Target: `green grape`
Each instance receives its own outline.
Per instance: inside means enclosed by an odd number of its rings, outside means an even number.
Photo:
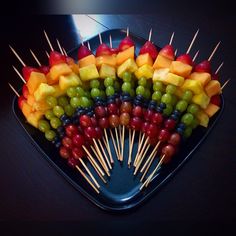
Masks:
[[[46,119],[51,120],[54,116],[55,118],[55,116],[52,110],[47,110],[49,111],[46,111],[45,115]]]
[[[91,98],[91,94],[90,91],[86,91],[88,90],[84,91],[84,92],[83,96],[89,98]]]
[[[46,103],[52,108],[56,106],[57,104],[57,99],[56,98],[52,96],[48,96],[46,99]]]
[[[100,90],[97,88],[92,88],[91,91],[91,97],[93,98],[101,96],[100,95]]]
[[[131,73],[126,71],[126,73],[125,71],[122,77],[124,82],[131,82],[132,77]]]
[[[69,103],[68,106],[67,104],[64,108],[65,112],[66,115],[71,116],[74,114],[75,110]]]
[[[193,130],[194,129],[199,125],[199,121],[194,117],[194,118],[190,126]]]
[[[106,95],[108,96],[112,96],[115,92],[115,90],[113,86],[108,86],[106,89]]]
[[[145,97],[147,99],[149,99],[151,95],[151,93],[149,89],[147,88],[145,88],[144,98]]]
[[[179,100],[177,104],[176,105],[176,109],[178,110],[182,113],[183,112],[187,109],[188,103],[184,100]]]
[[[172,100],[172,95],[166,93],[166,94],[163,95],[161,99],[161,103],[162,102],[166,104],[171,104]]]
[[[153,83],[153,90],[156,91],[161,91],[161,93],[164,89],[163,83],[159,81],[157,81]]]
[[[166,104],[166,108],[163,110],[163,114],[167,116],[171,115],[171,114],[173,110],[173,109],[172,105],[168,104]]]
[[[181,122],[185,124],[186,126],[190,126],[193,121],[194,117],[191,113],[186,113],[182,116],[181,121]]]
[[[107,77],[106,79],[105,77],[104,84],[105,87],[112,86],[113,86],[114,82],[113,78],[109,77]]]
[[[100,94],[101,98],[105,98],[104,99],[106,98],[106,94],[104,90],[100,90]]]
[[[69,97],[71,98],[77,96],[77,89],[75,87],[72,87],[68,88],[66,92]]]
[[[60,118],[64,113],[64,109],[60,106],[56,105],[58,106],[56,106],[53,108],[53,112],[55,115],[56,116]]]
[[[145,87],[141,85],[139,85],[136,89],[136,93],[137,95],[141,95],[144,96],[145,94]]]
[[[141,86],[145,87],[147,84],[147,79],[145,77],[141,77],[138,81],[138,84]]]
[[[99,88],[100,87],[100,83],[99,80],[95,79],[94,79],[90,81],[90,87],[93,88]]]
[[[76,108],[80,106],[80,98],[76,97],[74,97],[70,99],[70,105],[74,108]]]
[[[166,86],[166,93],[173,94],[175,93],[176,89],[177,89],[175,85],[170,84]]]
[[[114,88],[117,93],[120,89],[120,84],[118,80],[115,80],[114,83]]]
[[[45,133],[45,138],[50,141],[52,141],[56,136],[56,135],[55,131],[51,130],[47,130]]]
[[[185,138],[189,138],[191,136],[192,132],[192,128],[190,127],[186,127],[186,129],[184,131],[183,135]]]
[[[58,99],[58,105],[62,106],[63,107],[64,107],[69,104],[68,100],[66,96],[60,96]]]
[[[78,86],[77,88],[76,86],[76,96],[80,97],[84,96],[84,89],[82,87]],[[74,97],[73,95],[72,97]],[[69,95],[68,94],[68,96],[69,96]]]
[[[187,109],[188,112],[194,115],[196,115],[199,111],[199,106],[196,104],[190,104]]]
[[[190,102],[192,98],[193,94],[190,90],[186,90],[186,92],[185,90],[182,96],[182,99],[188,102]]]
[[[55,117],[51,119],[50,122],[52,128],[56,129],[62,124],[59,118]]]
[[[129,82],[124,82],[122,85],[122,91],[125,92],[129,93],[132,88],[131,83]]]
[[[162,97],[162,93],[159,91],[155,91],[152,95],[152,100],[154,100],[158,102],[160,101]]]
[[[178,100],[178,99],[176,95],[172,95],[172,100],[171,105],[174,106],[175,106]]]
[[[150,91],[153,85],[152,80],[150,79],[148,79],[146,84],[146,88],[150,89]]]
[[[135,96],[135,91],[136,90],[132,89],[130,91],[130,96],[133,97]]]
[[[49,130],[50,130],[50,125],[48,121],[44,120],[39,120],[38,127],[41,132],[45,132]]]
[[[89,107],[91,103],[90,99],[91,101],[91,99],[88,98],[84,96],[80,98],[79,101],[81,106],[84,107]]]

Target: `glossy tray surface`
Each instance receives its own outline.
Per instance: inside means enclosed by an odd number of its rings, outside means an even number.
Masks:
[[[208,128],[198,127],[193,133],[189,140],[182,145],[179,152],[173,159],[170,164],[161,167],[152,182],[145,190],[139,191],[141,184],[139,181],[141,175],[140,174],[135,177],[133,174],[134,168],[132,166],[129,170],[127,163],[128,154],[128,131],[126,131],[124,157],[123,163],[120,163],[116,158],[115,152],[113,148],[111,149],[115,162],[109,179],[107,185],[98,179],[101,186],[99,195],[94,192],[94,191],[81,176],[79,172],[70,168],[63,159],[59,156],[58,151],[51,143],[46,140],[41,132],[25,122],[25,118],[17,106],[17,98],[15,97],[12,105],[13,113],[31,140],[31,141],[42,154],[42,157],[47,159],[62,175],[68,181],[80,192],[92,202],[102,209],[115,212],[128,210],[140,205],[153,194],[158,191],[163,184],[172,177],[181,166],[189,159],[191,155],[208,135],[223,112],[224,106],[224,100],[222,95],[221,97],[222,105],[220,111],[211,118]],[[112,35],[113,43],[113,47],[116,47],[119,43],[126,35],[126,30],[114,29],[101,33],[104,42],[109,44],[109,35]],[[130,35],[134,41],[136,46],[136,55],[140,48],[147,40],[130,32]],[[99,40],[98,35],[88,40],[91,46],[91,50],[95,51],[99,44]],[[73,48],[68,54],[75,59],[77,58],[77,48]],[[133,153],[134,158],[137,147],[138,135],[136,135]],[[157,157],[150,171],[153,169],[158,160]],[[88,164],[89,167],[93,172],[96,177],[96,174]],[[113,146],[110,138],[110,146]]]

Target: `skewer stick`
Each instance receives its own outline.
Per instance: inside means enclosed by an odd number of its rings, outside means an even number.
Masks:
[[[107,156],[105,151],[103,147],[100,139],[98,139],[98,144],[99,142],[100,147],[105,158],[107,164],[110,170],[111,168],[112,170],[112,167]]]
[[[176,49],[175,52],[175,57],[177,55],[178,49]]]
[[[8,83],[8,84],[13,91],[16,95],[17,97],[21,97],[20,96],[19,94],[10,83]]]
[[[134,140],[135,134],[135,130],[133,130],[133,132],[131,140],[130,147],[128,148],[130,148],[129,152],[128,165],[130,166],[132,158],[132,153]]]
[[[198,29],[195,34],[190,44],[188,50],[187,48],[186,54],[190,54],[189,53],[196,38],[199,32],[199,29]]]
[[[13,66],[12,66],[15,71],[24,83],[26,83],[25,79],[23,77],[17,69]]]
[[[33,57],[39,66],[41,66],[41,64],[36,56],[32,50],[30,48],[30,51]]]
[[[122,129],[122,136],[121,149],[121,161],[123,161],[124,150],[124,146],[125,132],[125,127],[123,124]]]
[[[145,163],[145,164],[148,163],[147,168],[146,167],[145,171],[142,176],[140,180],[140,182],[142,182],[150,167],[157,153],[157,151],[155,152],[154,153],[151,157],[150,155],[150,159],[148,159]]]
[[[101,45],[102,43],[102,38],[100,32],[99,34],[99,39]]]
[[[148,42],[149,41],[150,42],[151,41],[152,33],[152,27],[149,32]]]
[[[208,61],[212,61],[211,60],[219,46],[221,42],[220,40],[217,45],[216,45],[208,59]]]
[[[228,83],[231,79],[229,79],[222,85],[221,90],[223,90],[223,89]]]
[[[27,66],[26,65],[20,57],[13,48],[9,45],[10,48],[13,53],[17,58],[19,60],[23,67]]]
[[[223,61],[219,66],[215,72],[216,75],[222,67],[224,63]]]
[[[84,162],[80,157],[79,160],[89,175],[97,187],[98,188],[100,188],[100,186],[90,171],[86,165],[85,164]]]
[[[87,45],[88,48],[91,52],[91,47],[89,42],[88,40]]]
[[[120,147],[120,143],[119,140],[117,127],[115,127],[115,133],[116,137],[117,149],[119,156],[118,160],[120,160],[121,151]]]
[[[127,38],[129,35],[129,27],[127,27],[126,34]]]
[[[64,55],[64,53],[60,44],[59,40],[57,39],[56,38],[57,44],[62,55]]]
[[[77,169],[86,180],[95,191],[99,194],[99,191],[89,179],[84,173],[78,166],[77,164],[76,167]]]
[[[194,62],[199,54],[199,49],[195,54],[193,58],[193,62]]]
[[[139,155],[138,156],[135,165],[134,163],[135,168],[138,163],[141,157],[142,156],[145,149],[148,144],[149,138],[148,136],[147,139],[146,139],[142,148],[140,151]]]
[[[175,32],[173,32],[170,39],[169,44],[170,45],[171,45],[175,34]]]
[[[55,51],[54,50],[48,36],[45,30],[44,29],[44,34],[48,43],[49,47],[50,47],[51,51]]]
[[[130,167],[131,160],[130,149],[129,151],[128,164],[129,169]],[[131,129],[129,129],[129,148],[131,145]]]
[[[105,139],[106,140],[107,148],[110,158],[110,161],[113,165],[114,161],[111,153],[111,151],[108,139],[107,131],[108,130],[104,129]]]
[[[66,51],[64,47],[61,49],[63,49],[64,55],[68,56]]]
[[[137,159],[139,155],[140,151],[141,148],[145,137],[145,133],[143,133],[142,137],[139,143],[138,144],[138,148],[137,153],[134,159],[134,165],[136,165]],[[140,133],[141,135],[141,132]]]
[[[45,52],[48,58],[50,57],[48,52],[46,50]]]
[[[112,140],[113,145],[117,156],[118,161],[119,159],[119,155],[115,142],[114,136],[111,129],[110,128],[110,132]]]
[[[109,35],[110,47],[111,49],[113,47],[112,43],[112,39],[111,35]]]

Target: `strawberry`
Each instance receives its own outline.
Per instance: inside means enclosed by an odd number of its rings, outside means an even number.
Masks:
[[[174,60],[175,56],[174,52],[174,48],[170,45],[167,45],[161,49],[159,53],[161,55],[171,60]]]
[[[92,54],[92,53],[86,46],[82,45],[81,45],[78,50],[78,60],[79,60],[87,56]]]
[[[18,96],[18,106],[21,110],[22,109],[23,103],[27,101],[26,100],[22,94],[19,98]]]
[[[50,52],[49,63],[50,67],[52,67],[54,65],[62,63],[66,63],[66,56],[65,56],[60,53],[56,51],[52,51]]]
[[[50,67],[49,66],[45,66],[43,65],[39,67],[40,72],[44,73],[46,75],[49,73],[50,69]]]
[[[221,106],[221,102],[220,95],[215,95],[211,97],[210,102],[211,103],[216,105],[220,107]]]
[[[110,48],[111,54],[111,55],[116,54],[120,53],[119,52],[119,49],[117,48]]]
[[[22,88],[22,93],[25,99],[27,99],[29,94],[29,91],[27,86],[26,85],[25,83]]]
[[[110,47],[104,43],[103,43],[99,45],[96,51],[96,57],[102,56],[105,55],[111,55]]]
[[[211,69],[210,62],[208,60],[204,60],[206,61],[203,61],[195,66],[194,69],[195,72],[204,72],[211,73]]]
[[[126,37],[120,42],[119,47],[118,46],[119,51],[123,51],[128,48],[134,46],[134,43],[132,39],[128,36]]]
[[[211,76],[211,79],[214,80],[219,80],[219,78],[218,74],[213,73]]]
[[[177,61],[179,61],[185,64],[191,65],[192,67],[193,63],[191,57],[187,54],[183,54],[179,56],[178,56],[176,60]]]
[[[31,72],[41,72],[37,69],[32,67],[26,66],[24,68],[23,66],[22,73],[24,78],[26,82],[29,80]]]
[[[153,58],[151,59],[155,60],[158,54],[158,52],[155,46],[152,42],[148,41],[141,47],[139,54],[142,54],[149,53],[149,55]]]

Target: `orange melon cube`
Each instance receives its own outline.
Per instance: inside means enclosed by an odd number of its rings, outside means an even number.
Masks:
[[[35,104],[35,99],[34,95],[29,94],[27,98],[27,103],[31,106],[33,106],[34,102]]]
[[[140,67],[146,64],[152,66],[153,64],[153,60],[149,53],[147,53],[139,55],[136,59],[136,63],[138,67]]]
[[[69,66],[71,69],[75,74],[79,74],[79,68],[78,64],[74,63],[70,64]]]
[[[33,94],[37,89],[41,83],[46,83],[47,81],[46,77],[43,73],[37,72],[31,72],[29,79],[26,84],[27,88],[28,86],[29,94]]]
[[[32,113],[32,107],[26,102],[24,102],[22,106],[22,112],[26,118]]]
[[[102,64],[106,64],[110,66],[115,67],[116,65],[116,55],[106,55],[102,56],[96,57],[96,65],[99,69],[102,65]]]
[[[213,96],[221,93],[221,86],[219,82],[220,81],[214,80],[212,80],[206,85],[205,90],[208,96],[211,97]]]
[[[186,78],[187,77],[189,76],[192,70],[192,66],[191,66],[187,64],[185,64],[179,61],[172,61],[170,68],[170,72],[174,73],[175,74],[179,75]]]
[[[220,108],[220,107],[214,104],[210,103],[209,103],[207,107],[204,111],[209,117],[212,117]]]
[[[154,70],[155,69],[164,68],[170,68],[172,61],[172,60],[166,57],[159,54],[158,55],[153,65]]]
[[[193,74],[192,72],[188,78],[190,79],[197,80],[201,83],[203,87],[205,87],[211,79],[211,75],[209,73],[203,72],[193,72]]]
[[[47,104],[45,100],[41,100],[43,101],[35,102],[32,107],[33,111],[40,111],[44,112],[52,108]]]
[[[96,62],[95,56],[92,54],[90,55],[85,57],[79,60],[78,64],[80,68],[85,67],[92,64],[95,64]]]
[[[116,59],[116,64],[119,66],[120,65],[128,59],[134,59],[134,46],[133,46],[131,47],[130,47],[121,52],[118,53]]]
[[[50,68],[50,84],[54,84],[58,82],[60,76],[62,75],[66,75],[72,72],[72,70],[68,64],[64,63],[60,63],[60,64],[55,65]]]

